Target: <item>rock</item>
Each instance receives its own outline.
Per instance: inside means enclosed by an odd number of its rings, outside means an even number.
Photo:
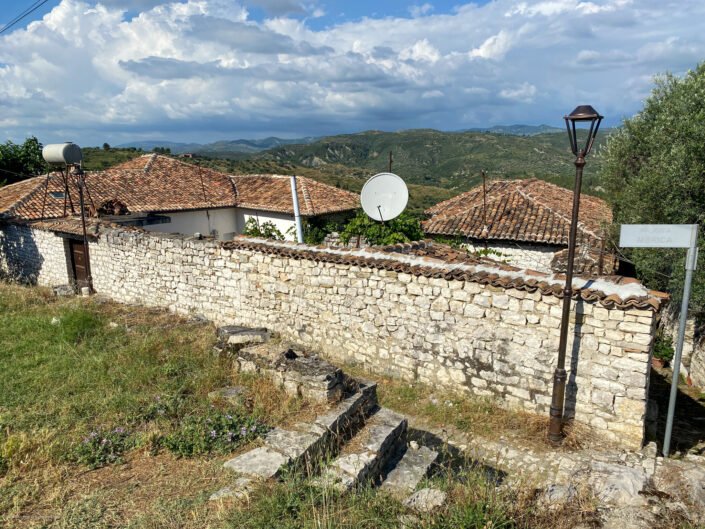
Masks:
[[[284,454],[293,460],[295,460],[305,455],[311,455],[315,450],[318,443],[322,441],[322,436],[308,432],[292,431],[276,428],[267,433],[265,442],[266,446]]]
[[[423,478],[427,476],[431,467],[438,457],[438,453],[425,446],[419,447],[416,442],[417,449],[410,446],[396,465],[389,473],[382,485],[382,489],[398,492],[402,492],[407,494],[413,491]]]
[[[270,334],[266,328],[250,328],[241,326],[231,325],[229,326],[222,326],[217,329],[217,335],[222,341],[230,345],[239,345],[263,343],[269,340]]]
[[[59,285],[53,287],[53,291],[56,296],[59,297],[72,296],[76,294],[74,287],[70,285]]]
[[[632,468],[622,465],[597,461],[591,461],[591,473],[588,480],[598,498],[604,503],[615,506],[629,506],[642,505],[646,503],[645,497],[639,494],[647,484],[646,472],[641,468]]]
[[[670,459],[663,459],[658,466],[654,478],[654,485],[656,489],[667,494],[675,500],[682,501],[690,506],[689,512],[697,523],[705,523],[705,466],[702,462]]]
[[[239,478],[232,484],[234,485],[227,486],[215,492],[209,497],[209,501],[214,501],[226,499],[235,499],[237,500],[246,498],[249,495],[253,488],[252,480],[248,478]]]
[[[416,492],[407,498],[403,503],[405,506],[419,513],[428,513],[443,505],[446,499],[446,493],[437,489],[425,488]]]
[[[550,506],[554,506],[566,503],[572,500],[576,496],[577,491],[574,485],[570,484],[565,485],[559,484],[551,484],[545,489],[543,500]]]
[[[214,401],[221,400],[225,401],[234,406],[239,406],[244,402],[246,390],[243,386],[231,386],[218,389],[213,391],[208,394],[208,399]]]
[[[226,462],[224,467],[232,470],[237,473],[242,475],[264,479],[268,479],[277,476],[285,465],[289,464],[290,458],[276,451],[266,447],[260,447],[240,455]]]
[[[108,323],[109,328],[110,328],[114,329],[119,327],[119,324],[111,321],[111,322]]]

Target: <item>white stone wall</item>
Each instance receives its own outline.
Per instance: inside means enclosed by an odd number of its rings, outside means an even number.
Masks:
[[[53,233],[47,231],[33,230],[23,227],[9,224],[0,227],[0,276],[5,276],[12,280],[19,280],[33,284],[52,285],[63,285],[72,282],[67,241]]]
[[[490,258],[503,261],[513,266],[551,273],[551,262],[555,253],[562,248],[555,246],[526,243],[504,243],[497,241],[492,241],[488,243],[488,249],[499,252],[502,256],[489,255]],[[481,251],[485,249],[484,243],[472,241],[461,245],[472,252]]]
[[[340,361],[360,363],[375,372],[492,397],[504,404],[542,413],[548,413],[560,326],[560,299],[552,295],[490,286],[463,280],[449,280],[350,264],[315,261],[303,255],[278,256],[256,249],[228,249],[213,241],[200,241],[161,234],[110,229],[90,246],[95,289],[119,301],[166,307],[181,313],[199,313],[219,323],[265,326]],[[642,444],[655,313],[645,310],[622,310],[579,301],[574,308],[574,321],[569,348],[569,375],[566,402],[567,414],[598,429],[606,437],[634,449]]]

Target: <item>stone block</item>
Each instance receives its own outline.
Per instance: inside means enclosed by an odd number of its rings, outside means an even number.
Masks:
[[[226,462],[224,467],[242,475],[263,479],[268,479],[277,476],[290,461],[289,457],[267,447],[260,447],[240,455]]]

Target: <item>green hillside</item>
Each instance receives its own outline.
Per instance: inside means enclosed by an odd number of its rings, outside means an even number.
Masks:
[[[458,192],[477,185],[481,179],[481,171],[485,170],[490,178],[518,178],[537,177],[568,187],[572,187],[574,171],[566,134],[549,133],[524,136],[475,132],[443,132],[425,129],[397,132],[369,131],[355,134],[326,137],[307,145],[288,145],[244,157],[240,154],[237,159],[259,160],[315,168],[326,174],[328,165],[345,166],[357,173],[369,175],[388,169],[388,153],[393,152],[393,171],[403,177],[408,183],[445,188]],[[595,177],[599,164],[598,156],[592,155],[586,170],[585,191],[593,191],[599,185]],[[599,139],[604,142],[604,132]]]

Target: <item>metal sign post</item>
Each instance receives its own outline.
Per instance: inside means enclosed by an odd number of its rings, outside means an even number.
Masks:
[[[620,246],[625,247],[660,248],[688,248],[685,266],[686,272],[676,349],[674,359],[672,380],[666,427],[663,446],[663,454],[666,458],[669,454],[681,362],[693,273],[696,268],[698,253],[697,243],[698,225],[621,225]]]

